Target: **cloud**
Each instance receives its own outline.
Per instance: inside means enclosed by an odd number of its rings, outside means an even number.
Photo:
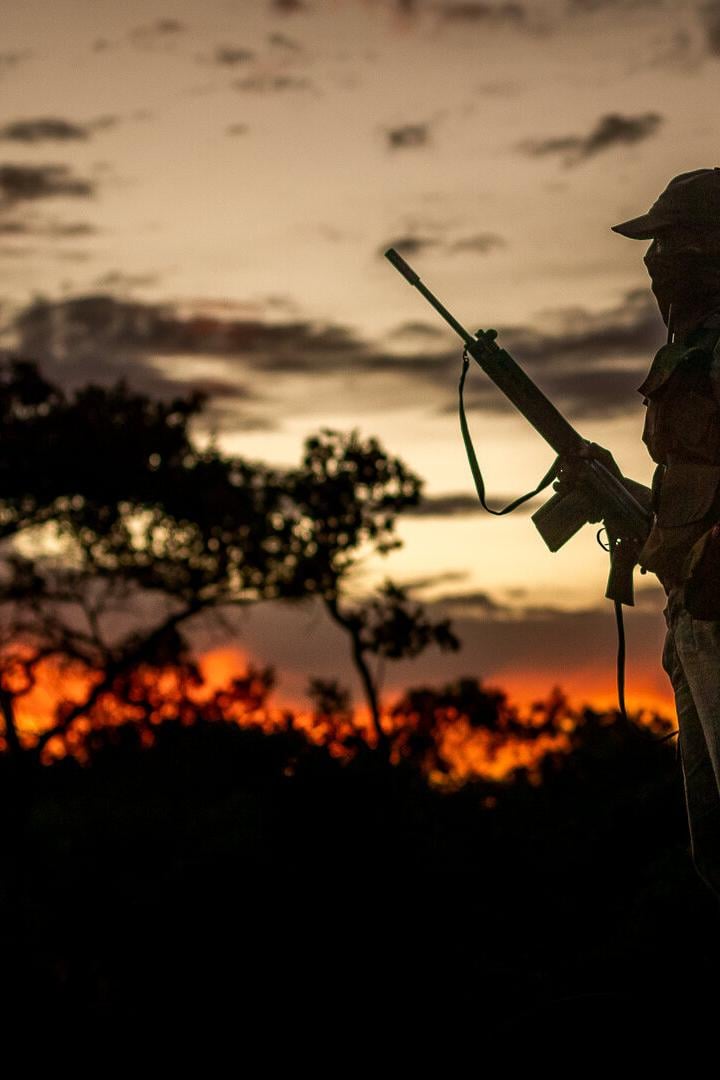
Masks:
[[[66,223],[52,222],[38,223],[31,220],[6,220],[0,222],[0,235],[28,235],[44,237],[51,239],[73,239],[83,236],[95,235],[98,229],[86,222],[70,222]]]
[[[130,31],[129,36],[133,43],[142,47],[153,47],[166,45],[188,29],[184,24],[175,18],[160,18],[151,23],[136,27]]]
[[[518,326],[500,330],[499,340],[531,377],[537,379],[546,395],[573,421],[595,417],[618,416],[636,410],[640,400],[636,390],[644,378],[652,357],[662,343],[665,333],[653,296],[644,290],[631,290],[619,306],[597,314],[578,309],[548,313],[546,318],[547,330],[531,326]],[[488,379],[477,378],[468,383],[467,406],[502,412],[513,410]]]
[[[239,123],[235,123],[228,126],[225,130],[226,135],[231,136],[237,136],[246,134],[249,130],[248,124]]]
[[[148,287],[157,284],[160,277],[156,274],[130,274],[115,270],[106,273],[96,279],[95,284],[98,288],[105,289],[111,289],[130,290],[134,288],[138,288]]]
[[[531,156],[543,156],[556,154],[562,156],[566,166],[574,165],[612,147],[637,143],[655,134],[662,121],[662,117],[655,113],[648,113],[631,117],[618,114],[607,114],[599,119],[594,129],[586,136],[571,135],[534,140],[526,140],[519,145],[519,149]]]
[[[69,222],[67,223],[51,223],[46,228],[44,234],[53,239],[59,239],[76,238],[82,236],[88,236],[95,235],[99,232],[96,227],[86,222]]]
[[[264,377],[295,415],[326,408],[332,410],[351,388],[355,408],[419,408],[450,413],[457,409],[456,389],[461,347],[442,326],[442,336],[409,334],[406,323],[382,342],[365,341],[346,325],[317,323],[297,318],[282,322],[220,314],[181,314],[170,305],[150,304],[100,293],[56,301],[37,301],[20,312],[15,325],[19,350],[50,367],[55,378],[78,385],[90,380],[114,381],[122,373],[150,390],[189,387],[196,372],[204,379],[210,371],[219,383],[261,385]],[[652,355],[662,341],[664,328],[650,295],[639,289],[628,294],[618,306],[596,314],[577,308],[548,312],[535,324],[500,327],[500,342],[570,419],[611,416],[636,411],[641,403],[636,390],[644,378]],[[473,366],[466,393],[467,407],[497,414],[514,413],[514,408],[492,382]],[[469,511],[469,501],[435,502],[435,512],[454,513]],[[135,287],[138,279],[109,278],[121,287]],[[515,496],[492,496],[494,506],[503,506]],[[259,399],[259,410],[270,418],[273,410]],[[308,401],[307,376],[313,377],[313,394]]]
[[[445,335],[440,326],[418,321],[410,321],[400,325],[392,330],[389,335],[391,339],[418,338],[425,338],[436,339]]]
[[[464,253],[485,254],[496,249],[501,248],[506,246],[506,242],[501,236],[491,233],[480,233],[465,237],[460,239],[452,243],[449,248],[451,253]]]
[[[232,85],[238,90],[256,92],[273,92],[293,90],[306,90],[314,88],[312,83],[308,78],[279,74],[258,74],[234,81]]]
[[[0,210],[22,202],[56,196],[89,197],[94,194],[94,184],[90,181],[73,176],[67,166],[59,165],[44,165],[36,166],[7,164],[0,166]]]
[[[438,10],[444,20],[455,22],[509,22],[515,24],[523,24],[528,16],[525,6],[516,2],[495,3],[473,2],[451,2],[440,5]]]
[[[215,51],[214,55],[214,59],[217,64],[227,66],[235,66],[239,64],[247,63],[255,58],[255,53],[247,48],[232,46],[218,46]]]
[[[302,0],[270,0],[269,7],[275,14],[287,15],[299,13],[308,10],[306,3]]]
[[[279,32],[275,32],[268,35],[268,41],[270,45],[290,51],[301,51],[302,47],[299,43],[285,34]]]
[[[0,235],[24,235],[29,233],[32,231],[27,223],[18,221],[0,221]]]
[[[413,516],[430,517],[452,517],[479,514],[486,514],[476,494],[458,493],[432,496],[424,496],[418,506],[408,509],[405,513]],[[486,499],[493,509],[499,509],[509,504],[523,492],[511,495],[503,494],[487,494]],[[521,514],[526,513],[532,513],[544,500],[540,497],[536,497],[519,506],[513,513]]]
[[[470,576],[470,571],[446,571],[432,574],[423,577],[397,582],[400,586],[409,592],[423,592],[436,587],[441,584],[465,580]]]
[[[708,50],[712,55],[720,56],[720,4],[719,0],[710,0],[700,5],[698,10],[703,27]]]
[[[29,59],[32,54],[27,50],[22,51],[18,50],[5,50],[0,52],[0,74],[1,74],[16,67],[25,60]]]
[[[429,143],[430,129],[428,123],[416,123],[414,124],[406,124],[398,127],[386,129],[386,136],[388,148],[392,150],[423,147]]]
[[[54,117],[44,117],[27,120],[17,120],[0,128],[0,139],[28,143],[34,143],[42,141],[53,141],[84,140],[89,137],[89,129],[63,119]]]
[[[255,381],[260,373],[339,372],[362,351],[362,345],[347,328],[336,326],[319,327],[305,322],[274,324],[257,319],[223,319],[206,315],[179,316],[169,305],[147,304],[100,293],[58,301],[37,300],[17,315],[14,328],[19,351],[43,364],[63,385],[80,385],[90,381],[111,382],[129,376],[135,385],[158,392],[176,392],[200,385],[216,396],[249,398],[245,390],[230,392],[231,387],[244,386],[236,359],[246,359],[248,372]],[[178,373],[178,364],[163,364],[163,358],[217,358],[206,366],[215,373],[212,384],[205,375],[198,377]],[[105,287],[110,283],[126,288],[149,283],[147,276],[125,276],[117,272],[104,277]],[[193,372],[200,370],[197,363],[192,364]]]
[[[608,10],[613,12],[619,9],[631,11],[636,9],[666,7],[666,0],[569,0],[569,8],[570,12],[587,13],[594,13],[600,11]]]
[[[163,397],[199,390],[209,397],[207,413],[213,423],[220,421],[230,430],[271,430],[274,426],[269,410],[259,408],[265,398],[237,373],[236,365],[209,364],[194,368],[191,374],[179,371],[176,363],[165,366],[157,361],[164,356],[217,355],[213,319],[175,319],[167,310],[97,293],[60,302],[36,301],[20,312],[16,320],[16,351],[39,362],[48,376],[69,389],[88,384],[110,385],[124,378],[135,388]]]
[[[434,247],[438,247],[440,243],[436,238],[410,235],[406,235],[400,237],[380,246],[377,251],[378,257],[384,257],[385,252],[390,248],[397,250],[400,254],[409,258],[427,251]]]
[[[450,255],[476,254],[485,255],[494,250],[505,247],[506,243],[503,238],[496,234],[488,233],[480,233],[446,242],[434,236],[416,234],[409,232],[380,246],[377,250],[378,257],[383,257],[388,248],[393,248],[407,259],[426,252],[431,249],[439,249]]]
[[[643,356],[659,347],[659,337],[664,331],[655,300],[649,290],[633,289],[628,291],[618,305],[597,313],[578,307],[552,310],[541,315],[541,326],[521,326],[509,327],[501,332],[504,346],[523,355],[524,360],[536,367],[587,365],[589,360],[596,362],[612,358],[625,359]]]
[[[451,594],[436,599],[435,604],[444,606],[450,611],[463,613],[472,612],[471,617],[484,617],[490,615],[508,615],[512,610],[508,605],[498,602],[487,591],[477,590],[471,592],[458,594]]]

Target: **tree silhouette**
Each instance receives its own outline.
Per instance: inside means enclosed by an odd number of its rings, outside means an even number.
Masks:
[[[375,595],[363,601],[352,601],[346,596],[354,568],[370,554],[386,555],[403,544],[395,534],[397,515],[420,501],[422,482],[400,459],[388,455],[375,438],[362,439],[356,430],[348,434],[324,428],[319,435],[307,438],[301,468],[288,475],[288,489],[298,514],[297,529],[304,541],[301,587],[307,593],[319,595],[332,620],[349,635],[352,659],[359,676],[369,710],[377,745],[389,753],[390,740],[382,725],[379,695],[380,670],[373,671],[369,658],[375,656],[379,661],[417,657],[428,646],[435,645],[444,650],[457,650],[460,643],[451,630],[449,620],[429,621],[421,604],[412,602],[404,589],[387,580]]]
[[[306,441],[300,467],[286,472],[194,445],[188,426],[204,405],[199,394],[162,403],[119,384],[113,388],[85,387],[69,397],[43,379],[31,362],[15,360],[4,366],[0,383],[0,459],[6,472],[0,516],[6,542],[25,536],[22,549],[8,550],[0,586],[5,674],[0,696],[9,750],[22,749],[14,703],[32,692],[41,666],[50,664],[86,685],[87,694],[58,712],[54,723],[30,741],[38,755],[53,738],[64,736],[137,665],[155,664],[158,650],[182,657],[183,632],[194,617],[268,599],[320,597],[332,619],[349,635],[352,655],[368,704],[376,742],[388,752],[390,739],[381,724],[379,686],[383,661],[417,656],[432,644],[446,650],[460,647],[447,620],[432,622],[404,590],[388,581],[370,598],[351,602],[347,594],[358,563],[401,546],[394,532],[397,514],[420,499],[421,482],[400,460],[387,454],[376,440],[326,429]],[[8,462],[20,462],[14,473]]]

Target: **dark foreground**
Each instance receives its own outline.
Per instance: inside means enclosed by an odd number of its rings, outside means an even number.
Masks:
[[[718,1015],[719,905],[694,872],[688,850],[680,773],[672,741],[659,746],[630,728],[596,728],[569,760],[548,761],[543,783],[474,784],[453,795],[434,793],[411,767],[389,768],[368,752],[345,766],[291,736],[272,736],[220,725],[165,729],[153,750],[139,751],[131,734],[97,752],[90,768],[66,763],[19,778],[4,761],[5,867],[2,936],[7,1017],[31,1015],[35,1026],[120,1033],[171,1022],[178,1037],[188,1026],[207,1034],[229,1024],[241,1042],[269,1022],[276,1031],[298,1030],[304,1039],[392,1040],[481,1056],[491,1046],[546,1046],[552,1041],[658,1037],[668,1025],[695,1028]]]

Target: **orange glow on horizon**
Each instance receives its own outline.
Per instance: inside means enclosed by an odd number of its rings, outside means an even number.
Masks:
[[[522,708],[528,707],[535,701],[546,699],[552,685],[558,685],[566,696],[572,709],[578,709],[588,706],[600,712],[618,710],[618,698],[614,664],[598,665],[591,668],[577,668],[563,674],[561,678],[550,679],[547,672],[529,669],[502,672],[492,681],[506,691],[509,699]],[[629,712],[655,712],[670,719],[675,718],[675,706],[673,693],[669,681],[666,693],[657,689],[657,672],[640,672],[626,669],[625,678],[625,692],[626,706]]]
[[[515,768],[526,767],[533,776],[533,769],[548,752],[567,750],[572,722],[561,724],[562,730],[553,736],[544,735],[534,740],[499,740],[485,729],[474,728],[464,716],[443,716],[438,725],[437,747],[451,768],[448,774],[431,773],[430,779],[438,784],[459,783],[480,776],[500,780]],[[272,703],[258,709],[228,708],[227,717],[243,725],[258,724],[269,732],[285,729],[289,712],[295,728],[303,731],[312,742],[326,745],[333,756],[348,756],[342,738],[359,733],[373,744],[374,733],[369,710],[364,704],[357,704],[349,718],[317,717],[306,701],[271,692]],[[78,667],[62,668],[51,660],[39,665],[36,685],[16,700],[18,728],[25,737],[38,736],[56,722],[57,709],[83,703],[97,676]],[[204,652],[197,660],[203,683],[181,687],[188,700],[200,704],[210,701],[236,680],[246,679],[254,659],[243,649],[229,645]],[[616,688],[608,682],[607,672],[570,672],[561,688],[572,712],[587,704],[600,713],[613,713],[617,710]],[[534,704],[548,702],[553,689],[538,671],[515,672],[483,684],[487,690],[501,688],[521,716],[527,716]],[[176,717],[179,685],[177,670],[170,668],[148,674],[155,702],[149,721],[154,724]],[[637,675],[627,701],[629,711],[640,713],[640,721],[649,720],[654,712],[674,721],[673,699],[654,692],[639,693]],[[119,704],[110,696],[100,704],[101,724],[115,725],[146,716],[130,703]],[[74,751],[90,728],[90,720],[80,715],[64,742],[56,737],[48,743],[48,756],[55,757]],[[389,710],[403,691],[396,689],[383,695],[383,728],[390,733],[395,725]]]

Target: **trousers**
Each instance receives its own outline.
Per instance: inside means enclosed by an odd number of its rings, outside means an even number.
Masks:
[[[682,588],[669,590],[667,604],[663,612],[667,628],[661,664],[669,677],[674,691],[679,733],[679,749],[689,829],[691,857],[696,871],[720,902],[720,620],[702,620],[693,617],[684,606]]]

